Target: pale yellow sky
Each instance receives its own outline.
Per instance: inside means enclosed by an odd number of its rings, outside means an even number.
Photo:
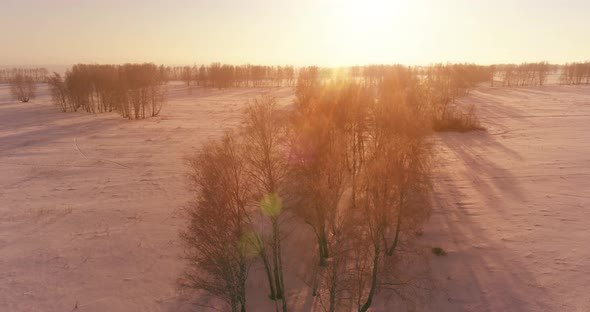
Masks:
[[[1,0],[0,5],[0,65],[71,64],[81,62],[109,63],[148,62],[175,64],[207,63],[216,61],[235,64],[250,63],[307,65],[313,64],[331,66],[376,63],[426,64],[436,62],[472,62],[486,64],[545,60],[555,63],[590,60],[589,20],[590,1],[504,0],[417,0],[411,1],[389,0],[316,0],[252,0],[246,1],[212,0],[143,1],[85,0]]]

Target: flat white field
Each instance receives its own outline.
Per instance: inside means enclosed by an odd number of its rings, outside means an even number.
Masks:
[[[546,86],[522,89],[479,89],[460,101],[466,104],[475,104],[483,125],[488,129],[488,133],[448,134],[438,135],[438,173],[435,179],[435,207],[430,221],[425,227],[424,240],[430,244],[439,245],[448,251],[447,257],[438,257],[432,260],[433,270],[446,294],[437,300],[436,311],[590,311],[590,149],[590,87]]]
[[[177,85],[170,91],[168,103],[159,117],[144,120],[128,121],[116,114],[61,113],[51,105],[47,90],[40,89],[41,96],[29,103],[11,101],[7,85],[0,88],[0,311],[71,311],[77,304],[79,311],[150,311],[177,310],[175,283],[183,267],[178,232],[183,222],[178,217],[178,210],[194,197],[188,189],[186,157],[195,151],[204,142],[239,124],[247,100],[268,91],[263,89],[213,90],[186,90]],[[272,89],[272,94],[291,103],[292,88]]]
[[[211,90],[172,88],[167,105],[158,118],[129,122],[116,114],[61,113],[50,104],[46,89],[40,88],[41,95],[29,104],[11,101],[7,86],[0,86],[0,311],[171,311],[184,310],[209,311],[203,306],[195,307],[178,299],[175,282],[183,268],[178,233],[183,223],[177,211],[194,196],[188,189],[187,168],[184,159],[209,138],[219,136],[225,129],[238,125],[245,101],[268,90],[254,89]],[[427,250],[438,245],[449,253],[444,257],[429,256],[435,288],[430,300],[417,306],[421,311],[590,311],[590,226],[590,141],[590,88],[548,86],[522,89],[478,89],[461,102],[474,104],[488,132],[436,135],[435,205],[432,216],[418,242]],[[285,277],[292,310],[320,310],[299,276],[300,255],[289,248],[284,256],[289,271]],[[274,305],[264,297],[266,285],[255,266],[249,286],[249,311],[274,311]],[[290,87],[270,90],[287,106],[294,98]],[[290,232],[286,245],[310,238],[309,231]],[[377,298],[374,311],[392,311],[396,303]]]

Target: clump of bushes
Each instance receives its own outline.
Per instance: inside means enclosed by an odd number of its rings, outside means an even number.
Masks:
[[[77,111],[81,109],[91,113],[99,113],[116,111],[126,119],[140,119],[157,116],[160,112],[165,102],[165,93],[164,80],[160,70],[155,64],[144,64],[104,65],[97,65],[77,64],[67,71],[64,78],[56,73],[48,78],[48,82],[53,102],[63,111]]]
[[[475,112],[473,104],[467,111],[463,111],[457,108],[450,108],[439,118],[435,118],[433,122],[433,130],[437,132],[459,132],[482,131],[486,130],[480,123],[479,119]]]
[[[19,73],[9,80],[10,90],[13,98],[24,103],[28,102],[35,97],[36,87],[34,80],[31,76],[25,75]]]

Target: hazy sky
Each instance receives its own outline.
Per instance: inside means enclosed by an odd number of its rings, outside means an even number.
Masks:
[[[362,0],[171,0],[0,0],[0,65],[47,64],[147,62],[171,64],[207,63],[217,61],[236,64],[251,63],[310,65],[345,65],[375,63],[427,64],[434,62],[474,62],[483,64],[547,60],[556,63],[590,60],[590,0],[446,0]]]

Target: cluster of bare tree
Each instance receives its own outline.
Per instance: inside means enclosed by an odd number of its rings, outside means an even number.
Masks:
[[[551,72],[552,68],[550,64],[546,62],[539,62],[537,63],[524,63],[519,65],[515,64],[506,64],[494,66],[494,73],[500,76],[502,82],[502,86],[506,87],[519,86],[542,86],[546,81],[548,74]],[[494,78],[496,75],[493,75]]]
[[[0,69],[0,83],[9,83],[13,80],[18,76],[22,76],[30,78],[33,82],[37,83],[41,83],[46,82],[47,77],[48,73],[47,69],[43,68],[12,68],[8,69]]]
[[[570,63],[563,65],[560,80],[560,84],[575,85],[586,84],[586,85],[590,84],[590,62],[585,62],[581,63]]]
[[[156,65],[152,64],[97,65],[77,64],[67,71],[64,78],[56,73],[47,79],[54,104],[58,106],[63,111],[76,111],[80,109],[93,113],[111,112],[115,110],[125,118],[132,119],[140,119],[158,115],[165,101],[165,90],[161,72]]]
[[[438,64],[427,67],[423,70],[421,76],[423,78],[425,87],[424,96],[428,97],[432,111],[433,127],[435,131],[465,131],[482,130],[474,110],[473,106],[466,111],[459,108],[455,105],[455,101],[460,97],[467,95],[469,91],[480,83],[489,81],[491,76],[493,76],[493,67],[482,66],[470,64],[448,64],[446,65]]]
[[[392,71],[397,71],[401,69],[413,69],[402,65],[367,65],[365,66],[353,66],[348,69],[348,74],[354,81],[361,82],[364,86],[371,87],[378,87],[387,77]],[[324,79],[331,79],[331,76],[335,76],[333,69],[331,75],[326,75],[326,73],[320,73],[320,77]]]
[[[194,85],[204,87],[220,88],[239,87],[258,87],[293,86],[296,78],[296,69],[292,66],[275,66],[253,65],[248,64],[239,66],[219,63],[213,63],[209,65],[193,66],[165,67],[164,72],[167,80],[177,80],[184,81],[187,86]]]
[[[432,113],[425,83],[410,68],[398,67],[389,70],[378,85],[368,86],[355,80],[323,82],[318,67],[301,68],[296,89],[297,100],[294,110],[286,111],[279,108],[275,99],[268,97],[259,98],[247,107],[243,128],[238,132],[229,132],[220,140],[210,142],[195,156],[189,159],[197,198],[187,208],[189,224],[183,234],[189,266],[182,280],[184,286],[205,290],[227,302],[233,311],[246,311],[246,281],[250,264],[258,260],[264,267],[269,289],[269,298],[275,301],[276,310],[287,311],[289,306],[285,293],[284,267],[282,257],[284,248],[300,253],[316,246],[316,262],[310,267],[308,284],[321,307],[327,311],[368,311],[378,290],[404,296],[407,290],[416,291],[422,281],[407,269],[408,260],[417,255],[412,245],[415,231],[426,219],[430,211],[429,159],[430,151],[427,136],[431,128]],[[297,217],[300,232],[306,226],[316,235],[306,246],[284,246],[282,225],[286,215]]]
[[[13,76],[9,81],[10,88],[13,99],[23,102],[29,102],[29,100],[35,98],[36,85],[34,80],[31,76],[25,75],[18,73]]]
[[[421,73],[429,85],[438,92],[446,93],[446,96],[452,101],[459,97],[467,94],[469,90],[475,87],[479,84],[490,80],[491,72],[492,68],[487,66],[483,66],[471,64],[436,64],[424,68]]]
[[[250,264],[258,258],[264,266],[269,287],[269,298],[275,301],[277,308],[280,300],[283,311],[287,311],[287,303],[284,293],[285,288],[282,264],[280,218],[283,214],[283,199],[287,166],[283,151],[286,128],[273,98],[261,98],[252,103],[245,114],[246,123],[240,134],[229,132],[220,140],[207,143],[197,156],[190,159],[195,190],[198,194],[196,200],[187,207],[189,226],[182,236],[186,244],[186,256],[190,263],[181,282],[183,286],[204,290],[226,301],[233,311],[246,311],[246,293],[245,284]]]

